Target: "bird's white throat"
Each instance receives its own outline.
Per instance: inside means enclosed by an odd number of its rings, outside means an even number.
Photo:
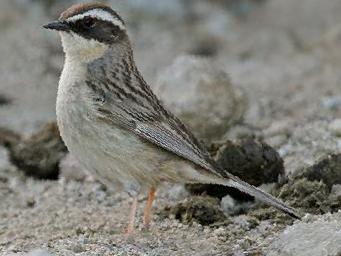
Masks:
[[[108,48],[109,47],[105,44],[93,39],[87,39],[80,36],[72,32],[60,32],[63,49],[66,55],[66,58],[72,59],[79,62],[84,63],[88,63],[103,56],[103,55]]]

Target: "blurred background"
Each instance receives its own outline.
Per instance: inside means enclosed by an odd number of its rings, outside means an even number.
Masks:
[[[167,69],[178,69],[172,65],[180,57],[186,55],[194,55],[200,58],[209,58],[210,66],[215,65],[228,74],[234,87],[241,90],[248,104],[245,110],[244,122],[262,128],[279,120],[296,121],[340,116],[341,92],[339,65],[341,58],[340,46],[341,40],[341,3],[337,0],[323,2],[316,0],[303,0],[298,2],[294,0],[216,0],[212,1],[176,0],[169,1],[145,0],[130,0],[126,1],[108,1],[124,18],[128,26],[138,65],[147,80],[153,88],[174,86],[174,90],[186,89],[186,84],[165,85],[172,77],[172,71],[167,73]],[[58,35],[42,29],[42,24],[59,17],[60,13],[72,3],[77,1],[62,0],[58,1],[48,0],[3,0],[0,4],[0,55],[1,82],[0,87],[1,100],[0,115],[0,125],[11,128],[21,133],[30,133],[47,122],[55,119],[55,99],[58,81],[63,63],[63,55]],[[180,60],[180,64],[188,68],[187,60]]]
[[[340,133],[340,121],[334,120],[341,117],[341,74],[339,70],[341,59],[340,45],[341,41],[341,3],[337,0],[322,2],[318,0],[303,0],[298,2],[294,0],[216,0],[212,1],[176,0],[170,1],[138,0],[118,1],[106,1],[117,10],[126,21],[135,53],[137,64],[145,78],[164,103],[195,131],[193,132],[204,141],[220,140],[224,135],[232,139],[247,134],[262,136],[271,144],[288,156],[294,148],[303,152],[303,162],[312,163],[320,151],[339,150],[339,142],[331,135]],[[4,127],[24,135],[28,135],[41,128],[48,122],[55,120],[55,101],[58,82],[64,58],[59,37],[56,33],[42,29],[42,25],[59,17],[60,13],[76,1],[64,0],[57,1],[51,0],[3,0],[0,4],[0,70],[0,127]],[[311,136],[307,139],[298,138],[302,142],[317,140],[315,147],[307,152],[287,143],[296,133],[298,137]]]
[[[312,165],[328,154],[341,154],[341,1],[337,0],[178,0],[112,0],[107,2],[125,19],[134,49],[137,65],[147,81],[163,102],[185,122],[203,142],[214,151],[219,143],[227,139],[236,140],[248,137],[259,138],[273,148],[283,160],[282,174],[289,177]],[[60,166],[63,179],[84,180],[83,174],[77,174],[77,164],[70,160],[59,166],[59,161],[64,157],[66,149],[50,134],[59,134],[53,124],[45,128],[47,124],[55,121],[55,101],[59,77],[62,69],[64,56],[58,34],[43,29],[41,25],[58,18],[60,13],[72,4],[81,1],[63,0],[0,0],[0,185],[0,191],[3,208],[12,208],[17,212],[31,204],[37,204],[39,195],[49,187],[60,186],[54,183],[41,183],[33,179],[10,182],[13,177],[19,177],[16,172],[9,172],[14,163],[31,175],[51,179],[58,179]],[[47,174],[34,173],[37,167],[46,165],[32,149],[41,148],[39,144],[25,144],[17,149],[19,142],[42,130],[47,129],[47,134],[38,135],[39,142],[54,141],[46,147],[53,148],[58,153],[52,153],[52,163]],[[0,221],[0,238],[11,237],[11,233],[6,229],[8,222]],[[20,216],[19,223],[25,223],[30,217]],[[341,166],[341,157],[337,155],[335,166]],[[74,184],[69,189],[71,194],[79,188]],[[9,200],[10,189],[16,192],[16,196]],[[24,237],[19,248],[26,248]],[[30,158],[28,162],[23,160],[27,152]],[[24,205],[13,203],[24,199]],[[39,161],[30,167],[31,161]],[[4,213],[8,221],[12,218]],[[90,194],[95,192],[89,188]]]

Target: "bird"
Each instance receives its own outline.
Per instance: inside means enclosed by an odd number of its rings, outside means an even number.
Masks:
[[[298,211],[269,194],[231,174],[231,170],[222,169],[211,157],[206,149],[185,125],[167,109],[152,91],[136,66],[126,24],[119,14],[108,5],[103,3],[83,3],[73,5],[64,11],[58,19],[42,26],[47,29],[58,31],[60,35],[65,58],[63,69],[59,81],[56,104],[56,115],[60,134],[68,149],[87,170],[101,182],[108,186],[117,186],[131,195],[132,201],[126,233],[128,237],[134,233],[135,219],[139,194],[149,193],[143,216],[144,227],[149,228],[152,215],[152,205],[158,187],[164,182],[187,184],[218,184],[235,188],[254,197],[267,204],[275,207],[295,218],[301,217]]]

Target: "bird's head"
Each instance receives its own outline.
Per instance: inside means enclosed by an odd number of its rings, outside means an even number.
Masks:
[[[72,6],[63,12],[58,20],[44,25],[44,28],[59,31],[61,36],[63,48],[67,56],[80,59],[87,62],[93,60],[102,56],[108,48],[126,44],[129,44],[129,40],[126,31],[124,22],[120,16],[112,9],[107,5],[100,3],[94,3],[92,4],[77,4]]]

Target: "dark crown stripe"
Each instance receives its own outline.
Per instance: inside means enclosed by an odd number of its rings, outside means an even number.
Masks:
[[[103,3],[90,3],[86,4],[76,4],[72,6],[62,13],[59,19],[61,20],[65,20],[76,15],[82,14],[88,11],[96,9],[100,9],[108,12],[116,18],[122,22],[122,24],[125,24],[123,20],[110,6]]]

